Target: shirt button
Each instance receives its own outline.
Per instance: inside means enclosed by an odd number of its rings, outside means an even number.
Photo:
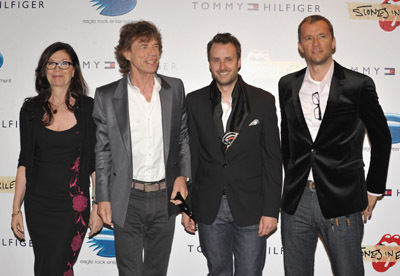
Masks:
[[[227,164],[223,164],[223,168],[227,168]]]

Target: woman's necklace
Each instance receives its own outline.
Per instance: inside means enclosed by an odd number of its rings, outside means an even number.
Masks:
[[[56,105],[49,101],[49,102],[52,107],[52,113],[55,114],[56,114],[58,110],[56,110],[64,104],[66,103],[64,102],[63,102],[58,105]]]

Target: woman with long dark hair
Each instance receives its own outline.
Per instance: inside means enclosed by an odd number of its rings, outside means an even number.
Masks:
[[[56,42],[45,49],[40,58],[36,71],[36,85],[37,96],[26,99],[20,111],[20,138],[21,148],[17,172],[12,217],[12,230],[18,239],[25,239],[21,206],[24,201],[27,227],[32,241],[35,258],[34,275],[46,276],[73,276],[73,267],[81,247],[87,228],[91,228],[90,236],[101,230],[102,222],[97,213],[97,205],[93,200],[93,209],[90,215],[89,185],[91,175],[93,188],[95,184],[94,168],[95,125],[92,118],[93,99],[86,96],[87,88],[83,78],[78,58],[72,47],[66,43]]]

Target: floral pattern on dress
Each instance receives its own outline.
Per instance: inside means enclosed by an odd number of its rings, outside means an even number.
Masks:
[[[69,183],[70,192],[69,193],[71,197],[72,201],[72,207],[75,212],[76,210],[76,215],[75,224],[81,224],[80,229],[76,233],[71,242],[71,249],[74,257],[77,255],[82,245],[83,240],[85,235],[87,222],[85,221],[82,213],[88,208],[89,199],[86,197],[78,184],[79,173],[80,163],[80,157],[79,155],[72,164],[69,169],[74,173]],[[74,276],[73,265],[68,261],[67,270],[63,276]],[[79,135],[79,130],[74,134]],[[80,148],[78,150],[80,156]]]
[[[74,276],[74,274],[71,263],[69,261],[68,264],[68,270],[65,272],[64,272],[63,276]]]

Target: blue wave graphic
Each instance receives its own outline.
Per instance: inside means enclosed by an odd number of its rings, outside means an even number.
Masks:
[[[0,69],[2,67],[4,60],[3,56],[0,52]]]
[[[388,122],[388,124],[392,139],[392,144],[400,143],[400,114],[385,114],[385,116]]]
[[[92,244],[88,247],[96,247],[92,250],[94,251],[99,250],[97,253],[98,256],[105,257],[115,257],[114,233],[114,231],[106,228],[102,228],[104,229],[98,234],[94,237],[89,240],[87,244]]]
[[[99,13],[102,15],[109,16],[117,16],[125,14],[129,12],[134,9],[137,3],[137,0],[92,0],[90,1],[96,3],[92,6],[94,7],[98,6],[97,10],[101,9],[103,10]]]

